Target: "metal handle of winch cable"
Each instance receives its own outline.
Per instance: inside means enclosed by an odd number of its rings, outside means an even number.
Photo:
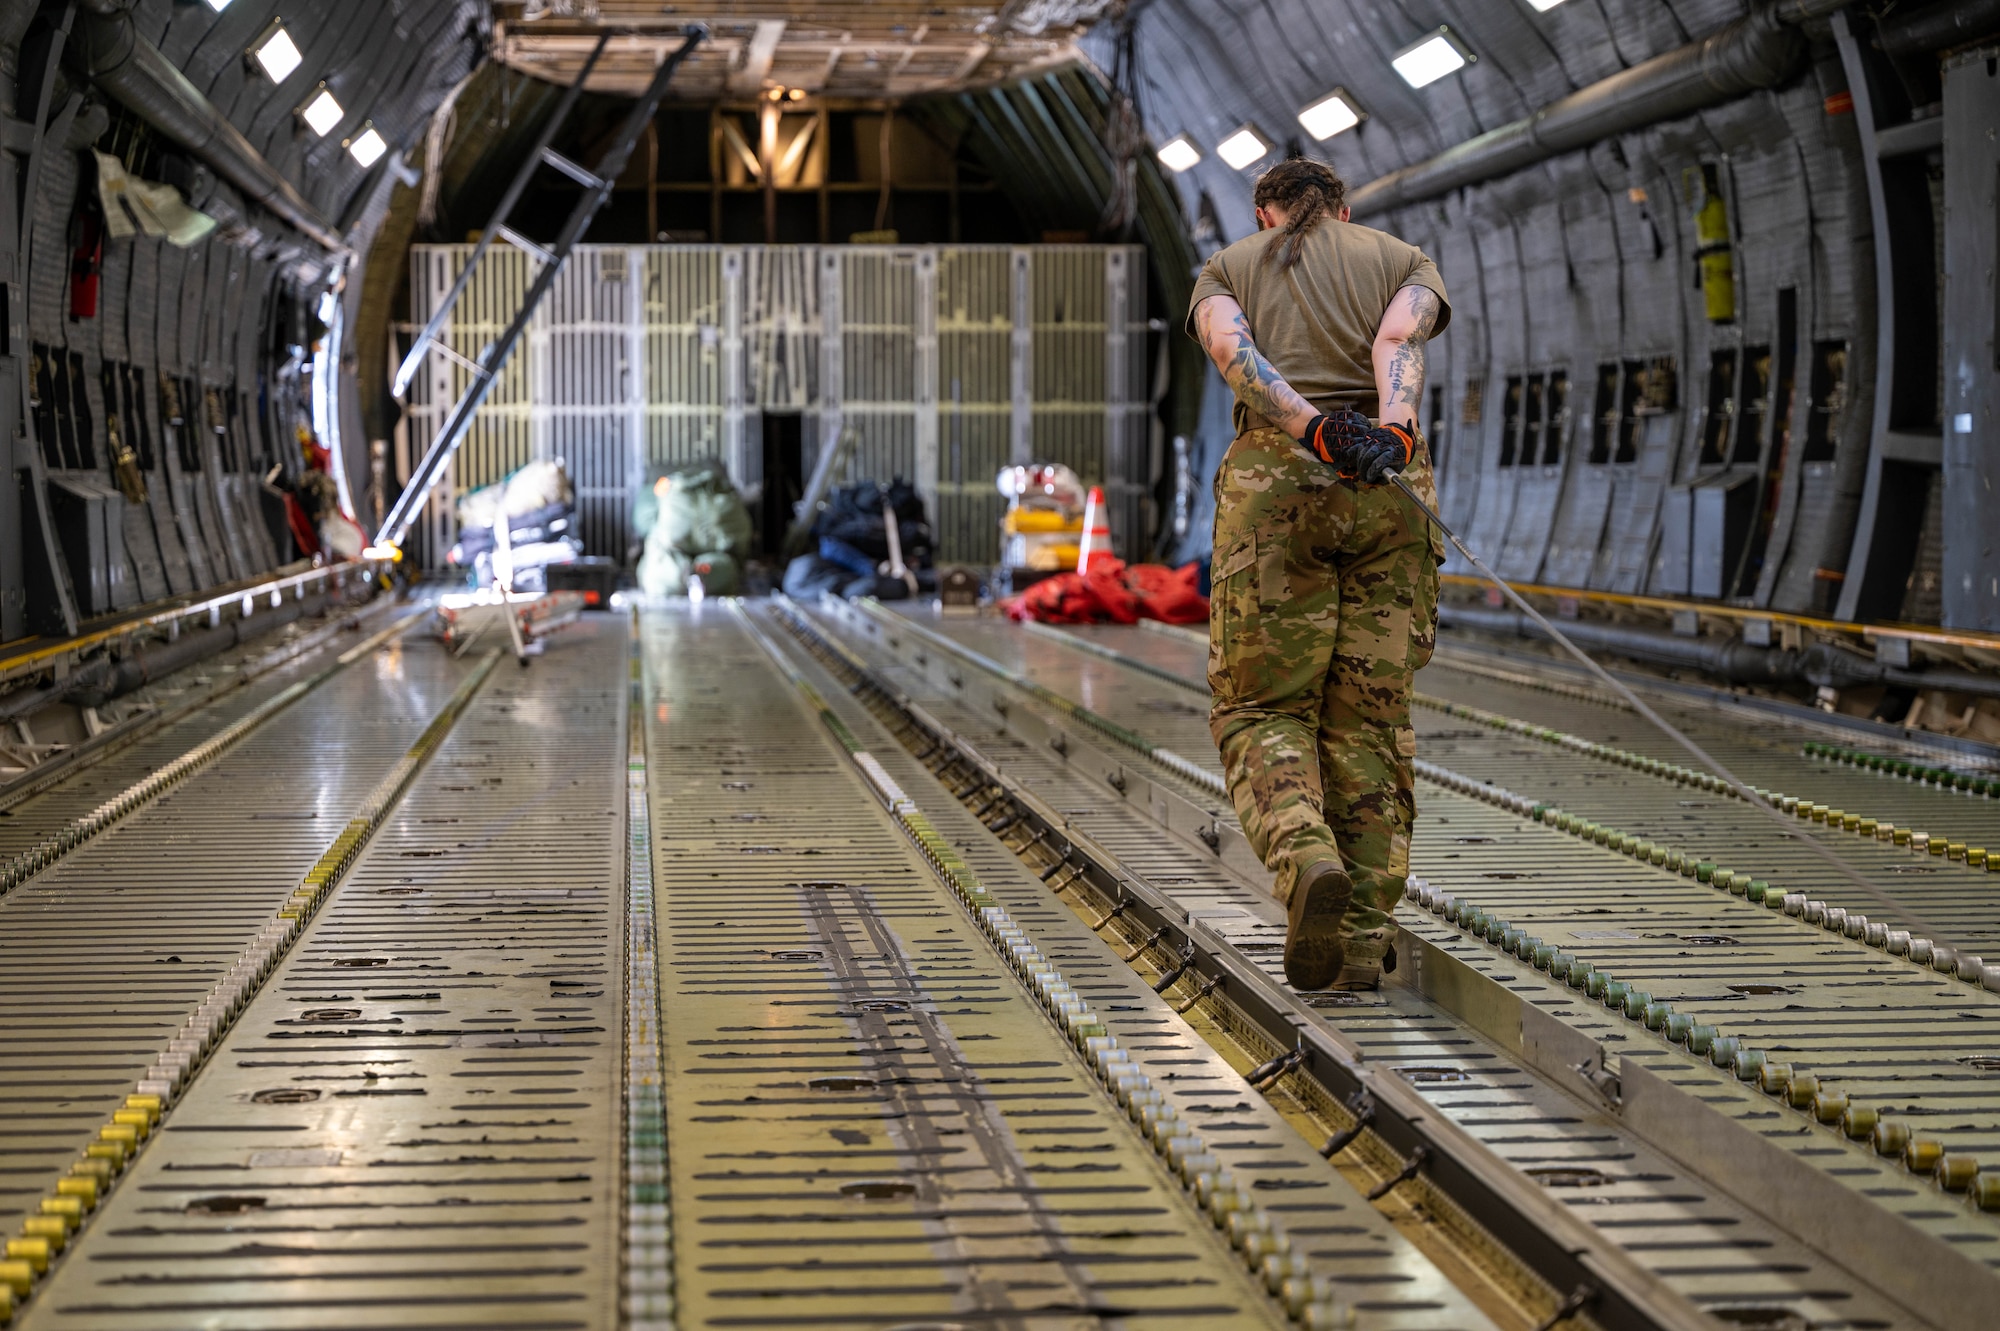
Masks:
[[[1637,713],[1688,752],[1699,764],[1727,783],[1738,796],[1784,828],[1788,838],[1794,837],[1793,822],[1727,769],[1684,732],[1670,723],[1536,610],[1510,583],[1495,572],[1456,535],[1401,471],[1387,471],[1383,479],[1400,489],[1473,567],[1504,594],[1527,617]],[[1890,914],[1899,916],[1928,933],[1934,942],[1952,947],[1955,956],[1965,953],[1940,930],[1903,903],[1893,901],[1815,837],[1796,838],[1851,885]]]

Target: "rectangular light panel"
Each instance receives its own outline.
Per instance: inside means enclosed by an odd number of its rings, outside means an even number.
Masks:
[[[317,135],[324,137],[334,129],[345,116],[344,110],[328,90],[321,88],[302,110],[301,116]]]
[[[1337,90],[1302,109],[1298,116],[1300,123],[1314,139],[1324,141],[1360,123],[1360,115],[1341,90]]]
[[[281,83],[302,64],[302,56],[292,39],[282,26],[274,26],[259,44],[252,48],[252,54],[267,76],[275,83]]]
[[[1565,2],[1565,0],[1528,0],[1529,4],[1538,12],[1547,12]]]
[[[1408,48],[1392,59],[1393,68],[1414,88],[1422,88],[1464,67],[1467,63],[1465,56],[1443,31],[1439,30]]]
[[[348,150],[355,160],[364,168],[371,166],[382,157],[387,150],[386,140],[370,125],[364,126],[362,131],[348,143]]]
[[[1201,153],[1187,134],[1180,134],[1157,149],[1158,160],[1169,169],[1177,173],[1186,172],[1201,160]]]
[[[1231,134],[1217,146],[1217,153],[1230,167],[1240,170],[1259,160],[1270,151],[1271,144],[1251,126],[1246,125]]]

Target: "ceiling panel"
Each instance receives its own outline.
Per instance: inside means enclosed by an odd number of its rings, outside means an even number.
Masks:
[[[589,84],[592,91],[638,94],[665,53],[679,43],[682,26],[696,21],[708,25],[711,36],[678,73],[668,94],[674,100],[702,102],[753,97],[773,87],[838,98],[881,99],[992,85],[1070,60],[1082,29],[1114,7],[1113,0],[1043,0],[938,4],[922,0],[728,0],[722,3],[661,4],[648,0],[570,0],[560,5],[495,5],[495,54],[514,68],[557,82],[572,82],[595,38],[607,30],[615,34]]]

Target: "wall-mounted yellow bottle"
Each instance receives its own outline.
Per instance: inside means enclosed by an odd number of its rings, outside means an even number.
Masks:
[[[1698,285],[1703,294],[1706,318],[1713,324],[1733,324],[1735,311],[1735,279],[1727,207],[1721,192],[1718,169],[1714,163],[1704,163],[1698,168],[1689,168],[1683,176],[1693,209],[1697,243]]]

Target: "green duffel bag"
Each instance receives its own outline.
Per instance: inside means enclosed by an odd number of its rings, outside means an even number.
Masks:
[[[656,525],[645,541],[643,552],[634,573],[641,592],[656,596],[685,594],[687,573],[691,564],[690,557],[675,550],[665,538],[664,526]]]
[[[739,594],[742,587],[741,564],[732,554],[720,551],[710,551],[692,556],[690,573],[701,578],[705,594],[726,596]]]
[[[650,535],[658,521],[661,508],[661,497],[671,483],[669,478],[673,468],[659,463],[651,463],[646,470],[644,484],[634,489],[631,502],[630,527],[632,541],[640,544]]]
[[[739,561],[749,554],[752,532],[752,519],[720,463],[706,462],[682,469],[669,475],[670,488],[660,502],[660,515],[655,531],[663,534],[673,549],[688,555],[717,551]]]
[[[673,549],[660,539],[657,528],[654,537],[649,537],[636,574],[640,589],[648,595],[679,596],[688,593],[690,577],[699,576],[706,595],[735,595],[742,589],[741,563],[728,552],[711,551],[690,555]]]

